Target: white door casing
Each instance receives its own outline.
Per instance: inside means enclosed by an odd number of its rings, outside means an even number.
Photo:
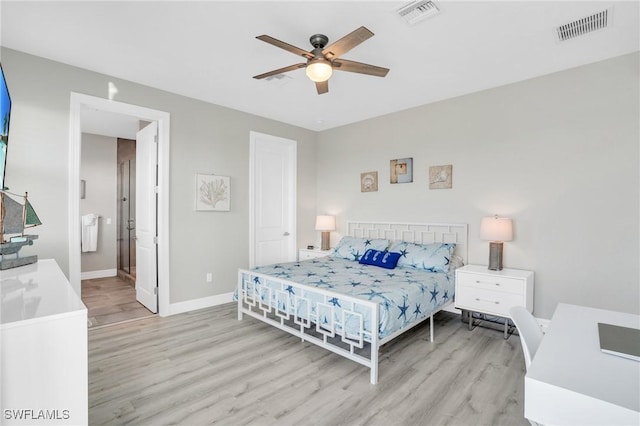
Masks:
[[[81,294],[80,275],[81,259],[80,240],[80,158],[82,127],[81,118],[81,111],[83,107],[88,107],[103,111],[116,113],[134,117],[139,120],[158,123],[158,160],[157,227],[158,243],[157,247],[158,259],[158,313],[162,316],[171,315],[170,294],[170,280],[169,193],[170,141],[170,114],[166,112],[98,97],[72,92],[70,96],[69,151],[69,179],[68,184],[69,202],[68,206],[69,210],[68,232],[69,238],[69,280],[77,295]]]
[[[250,267],[280,262],[294,261],[296,257],[296,213],[297,145],[296,141],[250,131]]]
[[[157,280],[156,219],[157,157],[157,122],[152,122],[136,134],[136,207],[135,211],[136,247],[136,299],[153,313],[157,312],[158,299],[157,294]]]

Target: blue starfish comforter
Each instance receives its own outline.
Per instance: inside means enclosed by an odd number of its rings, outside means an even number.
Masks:
[[[252,271],[279,278],[379,303],[380,308],[378,332],[380,340],[409,325],[428,316],[434,311],[452,300],[454,293],[454,279],[453,274],[429,272],[421,269],[399,267],[390,270],[374,266],[360,264],[355,261],[331,257],[324,257],[304,261],[269,265],[256,268]],[[343,302],[337,297],[329,300],[337,313],[341,310]],[[292,298],[296,295],[296,288],[290,287],[286,290]],[[255,278],[255,286],[270,285]],[[369,320],[365,316],[364,323]]]

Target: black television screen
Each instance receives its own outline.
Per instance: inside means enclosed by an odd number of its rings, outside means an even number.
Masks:
[[[11,102],[3,70],[0,63],[0,131],[0,190],[4,189],[6,161],[7,159],[8,138],[9,132],[9,126],[11,107]]]

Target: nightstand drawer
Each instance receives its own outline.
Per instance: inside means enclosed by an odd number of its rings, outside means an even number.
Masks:
[[[323,251],[318,249],[300,249],[298,252],[298,260],[301,261],[328,256],[331,252],[331,250],[327,250]]]
[[[492,314],[504,317],[509,317],[509,309],[514,306],[525,305],[524,293],[517,294],[500,291],[488,290],[474,286],[461,285],[456,295],[456,307],[464,309]]]
[[[459,285],[474,287],[480,289],[513,293],[522,295],[524,292],[525,281],[521,279],[491,275],[460,273],[462,274],[458,274],[458,281]]]
[[[319,257],[319,255],[315,253],[307,251],[300,251],[299,254],[299,260],[306,260]]]

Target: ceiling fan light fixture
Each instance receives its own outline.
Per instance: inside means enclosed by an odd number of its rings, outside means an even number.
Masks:
[[[306,69],[306,73],[310,80],[317,82],[322,82],[327,81],[331,77],[332,73],[332,67],[328,60],[322,59],[314,59],[307,65]]]
[[[342,59],[341,56],[374,35],[367,27],[362,26],[328,46],[328,37],[321,34],[316,34],[310,37],[310,43],[315,48],[309,52],[300,48],[264,34],[255,38],[299,56],[303,57],[306,61],[267,72],[253,77],[255,79],[265,79],[302,68],[306,68],[306,73],[310,80],[315,83],[317,93],[320,95],[328,92],[328,81],[332,75],[334,66],[337,71],[356,73],[380,77],[385,77],[389,71],[389,69],[368,64]]]

